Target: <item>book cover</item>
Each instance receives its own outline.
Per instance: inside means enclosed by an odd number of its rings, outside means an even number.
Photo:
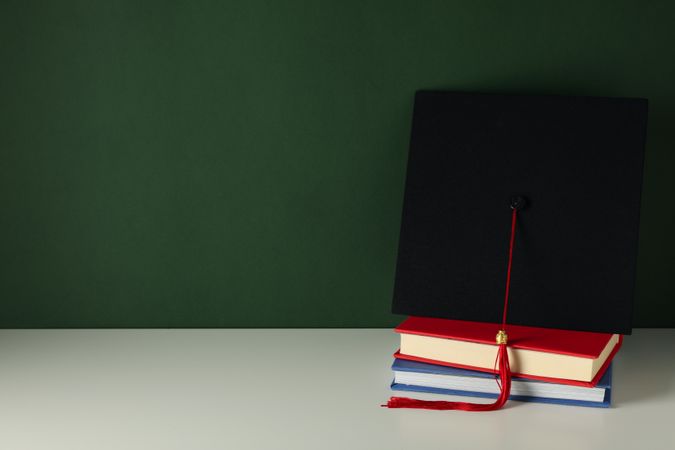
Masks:
[[[613,335],[609,333],[600,333],[513,325],[509,324],[507,329],[509,347],[588,358],[597,358]],[[394,329],[398,333],[413,334],[481,343],[495,345],[495,330],[499,329],[500,324],[491,323],[410,316]]]

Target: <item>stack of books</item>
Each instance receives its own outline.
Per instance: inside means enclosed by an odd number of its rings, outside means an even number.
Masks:
[[[577,331],[511,325],[507,326],[509,359],[513,376],[510,400],[598,407],[609,407],[611,402],[612,378],[612,359],[622,344],[622,336],[617,334]],[[499,324],[433,318],[409,317],[394,330],[400,334],[400,350],[395,353],[393,367],[394,379],[390,387],[394,390],[491,398],[498,397],[500,390],[495,378],[495,362],[498,348],[494,341]]]

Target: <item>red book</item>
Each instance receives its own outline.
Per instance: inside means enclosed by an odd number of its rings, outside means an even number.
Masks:
[[[594,386],[602,376],[622,342],[622,336],[618,334],[587,332],[512,325],[507,325],[509,359],[513,375],[558,383],[585,386]],[[398,358],[496,373],[494,365],[498,348],[495,342],[495,335],[500,328],[500,324],[419,317],[409,317],[394,330],[401,334],[401,350],[394,355]]]

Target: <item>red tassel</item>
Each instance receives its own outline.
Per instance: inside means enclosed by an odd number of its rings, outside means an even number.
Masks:
[[[511,375],[506,342],[499,344],[498,354],[499,376],[500,395],[494,403],[488,404],[471,403],[467,402],[433,401],[429,401],[413,399],[402,397],[391,397],[387,403],[380,406],[391,408],[413,408],[435,410],[453,410],[476,411],[491,411],[500,409],[506,402],[510,394],[511,382]]]
[[[380,406],[391,408],[414,408],[436,410],[492,411],[502,408],[510,396],[511,380],[511,373],[508,356],[507,345],[507,336],[505,332],[510,286],[512,262],[515,237],[517,212],[522,206],[512,203],[511,230],[509,244],[507,272],[503,311],[502,328],[497,334],[496,341],[499,347],[495,365],[499,367],[499,374],[498,383],[500,387],[500,394],[494,403],[486,404],[464,402],[432,401],[419,400],[402,397],[391,397],[387,403]]]

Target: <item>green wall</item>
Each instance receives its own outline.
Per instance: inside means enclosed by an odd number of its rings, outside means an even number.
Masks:
[[[675,133],[675,7],[671,2],[609,1],[300,1],[67,1],[3,1],[0,5],[0,327],[342,327],[391,326],[401,319],[389,313],[413,94],[418,88],[645,97],[651,99],[636,303],[636,326],[675,326]]]

